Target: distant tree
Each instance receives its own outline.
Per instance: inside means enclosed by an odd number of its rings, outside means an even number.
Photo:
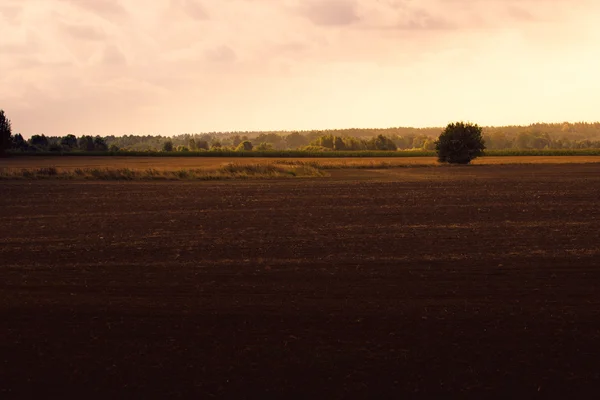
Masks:
[[[11,147],[16,150],[23,151],[29,150],[28,149],[28,145],[21,134],[17,134],[12,137],[12,143]]]
[[[63,150],[63,148],[58,141],[53,141],[49,143],[48,149],[49,151],[54,152],[62,152]]]
[[[6,152],[11,146],[12,138],[12,133],[11,122],[6,116],[4,110],[0,110],[0,156],[3,156]]]
[[[506,134],[500,131],[499,131],[484,135],[484,137],[486,148],[491,149],[508,149],[512,147],[511,141],[506,135]]]
[[[100,137],[101,136],[96,136],[94,139],[94,150],[97,151],[108,151],[108,146],[104,138]]]
[[[333,135],[329,134],[330,135],[324,135],[319,137],[311,142],[310,145],[313,146],[323,147],[329,149],[334,149],[334,142],[335,138]]]
[[[413,147],[413,143],[414,137],[412,136],[396,136],[396,137],[392,139],[396,145],[398,149],[409,149]]]
[[[253,147],[252,143],[249,141],[243,141],[237,146],[236,151],[252,151]]]
[[[346,150],[353,151],[357,151],[366,150],[369,148],[368,147],[367,143],[363,140],[358,138],[350,137],[346,137],[343,139]]]
[[[340,137],[335,135],[333,145],[334,150],[341,151],[346,150],[346,146],[343,139]]]
[[[41,135],[33,135],[30,139],[29,141],[31,146],[35,147],[35,148],[44,150],[48,148],[49,144],[49,141],[47,137],[43,134]]]
[[[204,140],[200,140],[196,141],[196,146],[198,150],[209,150],[209,145],[208,141]]]
[[[59,143],[61,147],[65,150],[71,150],[77,147],[77,139],[75,135],[70,134],[66,136],[61,138]]]
[[[232,143],[233,147],[237,148],[243,141],[242,138],[238,135],[236,135],[232,137]]]
[[[267,143],[263,142],[256,146],[255,146],[253,150],[258,151],[271,151],[273,150],[273,146],[269,143]]]
[[[173,143],[171,140],[168,140],[164,142],[162,147],[162,151],[167,152],[172,152],[174,148]]]
[[[426,150],[430,151],[435,150],[435,141],[431,139],[427,139],[424,143],[423,145],[423,149]]]
[[[376,137],[370,140],[370,146],[372,150],[387,151],[393,151],[397,150],[397,147],[395,143],[389,138],[383,135],[379,135]]]
[[[477,157],[482,155],[485,148],[484,141],[482,135],[482,128],[475,124],[460,122],[449,124],[441,134],[435,144],[439,162],[445,162],[461,164],[467,164]]]
[[[176,147],[176,151],[179,152],[189,152],[189,148],[185,146],[181,145],[180,145]]]
[[[211,143],[211,149],[221,149],[222,145],[220,141],[216,139],[214,139]]]
[[[115,144],[111,144],[109,147],[109,151],[112,152],[116,152],[120,151],[120,150],[119,146]]]
[[[308,145],[309,141],[306,137],[302,135],[298,132],[292,132],[287,136],[285,137],[285,141],[288,148],[295,149],[299,148],[300,147]]]
[[[192,137],[188,142],[188,146],[191,151],[195,151],[197,150],[197,146],[196,142]]]
[[[95,147],[94,143],[94,139],[93,137],[88,135],[83,135],[85,136],[81,136],[78,140],[78,146],[80,150],[85,151],[94,151]]]

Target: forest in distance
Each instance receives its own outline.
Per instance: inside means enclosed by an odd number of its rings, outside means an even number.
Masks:
[[[83,135],[49,136],[37,134],[28,139],[19,134],[12,135],[11,152],[125,152],[129,151],[133,152],[244,151],[271,151],[294,150],[315,152],[326,151],[391,151],[402,150],[431,151],[435,149],[435,142],[443,128],[412,128],[398,127],[379,129],[352,129],[296,131],[226,132],[215,132],[195,134],[186,133],[173,136],[148,135],[102,136]],[[565,123],[552,124],[548,123],[538,123],[526,126],[483,127],[483,133],[486,149],[491,150],[600,149],[600,122],[588,123]]]

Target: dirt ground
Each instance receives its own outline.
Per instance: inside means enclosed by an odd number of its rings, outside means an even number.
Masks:
[[[203,168],[217,168],[229,163],[245,163],[249,164],[266,163],[284,160],[289,162],[290,158],[228,157],[110,157],[67,156],[63,157],[32,156],[24,157],[0,158],[0,168],[14,168],[18,169],[29,168],[55,167],[62,170],[72,170],[78,168],[114,168],[147,169],[169,170]],[[513,157],[484,157],[474,160],[473,165],[522,164],[535,164],[592,163],[600,163],[600,156],[517,156]],[[316,161],[322,164],[361,163],[388,163],[401,166],[437,165],[437,159],[433,157],[378,157],[372,158],[364,157],[356,158],[302,158],[297,160],[309,162]]]
[[[553,397],[600,392],[600,164],[522,165],[400,169],[360,172],[365,179],[355,179],[351,171],[337,171],[328,179],[249,182],[130,182],[0,181],[0,394],[2,398],[64,395],[100,398],[224,397],[229,398],[388,398],[403,394],[422,396],[463,393]]]

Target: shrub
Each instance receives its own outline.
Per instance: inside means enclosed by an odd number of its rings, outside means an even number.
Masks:
[[[249,141],[243,141],[237,146],[236,151],[252,151],[253,147],[252,143]]]
[[[44,150],[49,146],[49,142],[47,137],[43,134],[41,135],[34,135],[30,138],[30,142],[31,146],[33,146],[39,149]]]
[[[27,151],[29,150],[29,146],[21,134],[18,133],[12,137],[12,141],[11,145],[12,149],[14,149],[20,151]]]
[[[255,147],[254,148],[255,151],[271,151],[273,150],[273,146],[269,143],[268,143],[262,142],[264,143],[261,143]]]
[[[209,150],[209,144],[207,141],[203,140],[200,140],[196,141],[196,146],[198,150]]]
[[[108,147],[105,141],[105,139],[99,136],[97,136],[93,139],[94,149],[96,151],[101,151],[103,152],[108,150]]]
[[[164,142],[162,149],[165,152],[172,152],[173,150],[173,142],[170,140],[166,140],[168,141]]]
[[[475,124],[460,122],[449,124],[441,134],[435,144],[439,162],[444,162],[460,164],[468,164],[477,157],[482,155],[485,148],[484,141],[482,137],[482,128]]]
[[[56,167],[44,167],[36,170],[35,173],[37,173],[37,175],[50,176],[54,176],[58,175],[58,171]]]
[[[78,146],[80,150],[89,152],[94,151],[95,147],[94,140],[94,138],[88,135],[79,138],[78,142]],[[33,137],[31,145],[35,145],[35,143],[33,143]]]
[[[77,147],[77,137],[74,135],[70,134],[63,137],[60,140],[60,145],[63,149],[68,151],[73,149]]]

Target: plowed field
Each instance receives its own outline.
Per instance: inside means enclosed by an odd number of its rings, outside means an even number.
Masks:
[[[0,394],[3,398],[60,395],[109,398],[206,397],[377,398],[404,394],[431,395],[467,392],[556,397],[600,390],[600,164],[570,164],[562,165],[521,165],[395,169],[372,171],[333,171],[330,179],[245,182],[130,182],[0,181]]]

